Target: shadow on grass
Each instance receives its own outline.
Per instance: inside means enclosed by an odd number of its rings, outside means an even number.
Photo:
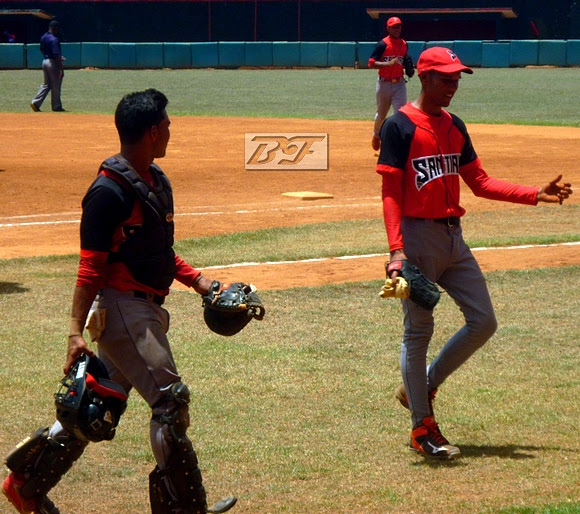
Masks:
[[[510,444],[502,446],[498,446],[482,445],[478,446],[472,445],[460,445],[462,456],[468,458],[474,458],[497,457],[511,459],[515,460],[530,459],[536,458],[535,453],[546,450],[546,447],[530,446]]]
[[[0,282],[0,294],[11,294],[24,293],[30,290],[29,289],[21,286],[19,283],[7,282]]]
[[[532,459],[536,458],[535,454],[542,451],[549,450],[549,448],[540,446],[507,445],[501,446],[495,446],[483,445],[479,446],[471,445],[460,445],[461,453],[461,458],[452,460],[441,460],[433,458],[423,458],[414,464],[415,466],[426,465],[430,467],[452,467],[459,466],[466,463],[466,459],[496,457],[515,460]]]

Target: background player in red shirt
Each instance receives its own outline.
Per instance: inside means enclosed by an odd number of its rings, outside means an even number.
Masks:
[[[408,259],[428,277],[444,289],[459,307],[465,319],[465,325],[448,340],[434,360],[427,366],[427,351],[434,329],[433,311],[424,309],[408,299],[401,300],[404,313],[404,331],[401,356],[402,384],[395,394],[403,406],[410,409],[412,418],[411,448],[425,456],[448,459],[460,456],[460,449],[452,445],[443,437],[435,420],[432,402],[440,385],[495,333],[497,323],[485,279],[472,253],[463,239],[460,219],[465,212],[460,203],[460,177],[476,195],[490,199],[533,205],[539,202],[562,203],[572,192],[571,183],[561,183],[561,175],[542,187],[522,186],[495,179],[487,175],[473,147],[465,125],[458,117],[445,111],[457,90],[462,72],[472,74],[472,70],[462,64],[456,54],[446,48],[434,47],[422,52],[417,67],[422,87],[419,97],[401,108],[395,115],[387,119],[381,129],[381,149],[376,171],[383,176],[382,196],[385,223],[389,244],[391,262]],[[398,272],[394,271],[390,278],[396,278]]]
[[[377,110],[375,117],[372,146],[375,151],[379,151],[380,145],[379,132],[392,104],[395,113],[401,107],[407,103],[406,83],[404,77],[403,61],[408,52],[407,42],[401,38],[402,23],[399,17],[392,17],[387,20],[386,25],[388,36],[378,42],[369,59],[368,64],[369,68],[378,68],[378,78],[376,86],[376,94]]]

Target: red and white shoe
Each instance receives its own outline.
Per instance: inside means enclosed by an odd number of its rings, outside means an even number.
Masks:
[[[2,491],[8,500],[16,509],[21,514],[59,514],[59,511],[53,503],[47,496],[26,498],[21,495],[21,487],[25,484],[25,480],[24,476],[12,472],[4,481],[2,485]]]
[[[436,422],[432,415],[423,419],[423,424],[414,429],[411,434],[411,438],[410,449],[419,453],[426,457],[447,460],[455,459],[461,457],[461,452],[459,448],[450,444],[448,440],[442,435]]]

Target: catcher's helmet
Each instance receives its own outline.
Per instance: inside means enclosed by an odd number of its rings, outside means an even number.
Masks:
[[[110,380],[106,368],[100,359],[83,354],[77,361],[66,376],[61,381],[61,386],[55,395],[56,417],[65,429],[81,440],[96,442],[104,440],[111,440],[115,434],[115,429],[119,422],[120,417],[126,409],[128,395],[120,385]]]

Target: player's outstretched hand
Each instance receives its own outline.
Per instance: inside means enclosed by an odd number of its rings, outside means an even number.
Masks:
[[[540,188],[537,198],[539,202],[557,203],[562,204],[564,200],[568,198],[572,191],[571,183],[558,183],[562,179],[562,175],[559,176],[546,185]]]

